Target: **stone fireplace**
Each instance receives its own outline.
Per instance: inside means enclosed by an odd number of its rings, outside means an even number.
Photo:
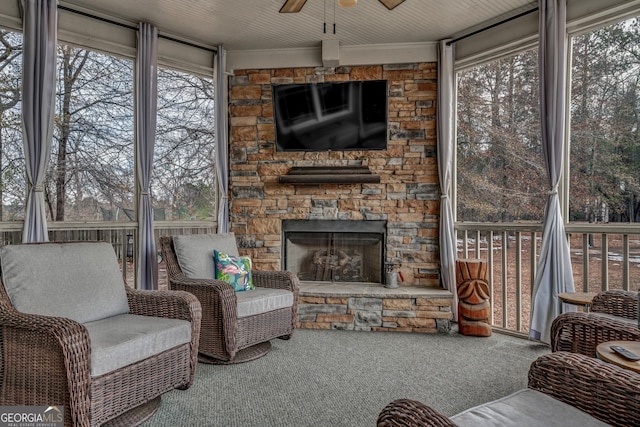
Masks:
[[[296,274],[301,281],[383,283],[384,249],[386,221],[299,220],[284,220],[282,224],[283,236],[283,268]]]
[[[417,332],[424,333],[449,332],[452,294],[440,288],[438,230],[440,200],[436,152],[436,62],[386,65],[235,70],[229,86],[230,133],[230,228],[237,235],[240,253],[251,256],[256,269],[271,270],[287,269],[314,280],[301,283],[298,310],[298,326],[303,328]],[[351,80],[386,80],[388,84],[388,138],[386,151],[278,152],[276,148],[271,84],[323,82]],[[404,280],[397,289],[388,289],[380,284],[384,263],[399,265]],[[355,266],[346,272],[338,267],[341,261]],[[342,282],[346,275],[355,282]],[[315,259],[320,267],[311,267]],[[369,267],[375,259],[377,266]]]
[[[283,225],[300,220],[337,226],[341,223],[385,224],[379,251],[374,255],[364,254],[399,266],[405,280],[399,286],[438,287],[440,283],[438,229],[440,200],[436,154],[436,107],[437,87],[436,62],[383,65],[234,70],[229,87],[230,135],[230,173],[229,177],[230,227],[238,238],[241,253],[251,256],[256,269],[275,270],[297,268],[308,261],[290,259],[292,247],[300,249],[300,235],[288,242],[284,236]],[[386,150],[356,151],[280,152],[276,150],[272,93],[272,84],[363,80],[386,80],[388,89],[388,140]],[[306,171],[311,168],[333,171],[355,168],[357,173],[345,178],[321,180],[291,175],[294,170]],[[301,244],[312,247],[317,257],[330,257],[339,254],[340,246],[332,246],[340,237],[327,230],[327,241]],[[375,272],[367,270],[358,280],[384,282],[379,276],[383,270],[375,266]],[[314,271],[314,277],[327,274],[334,281],[339,280],[330,267],[320,272]],[[316,246],[331,246],[323,255]],[[345,241],[345,246],[357,246],[351,241]]]

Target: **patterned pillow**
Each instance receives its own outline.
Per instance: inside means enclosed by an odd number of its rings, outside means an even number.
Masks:
[[[215,279],[224,281],[232,285],[236,291],[242,291],[255,289],[252,279],[251,269],[252,265],[249,256],[233,256],[214,250],[215,272]]]

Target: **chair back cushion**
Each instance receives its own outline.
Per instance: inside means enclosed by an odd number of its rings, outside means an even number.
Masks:
[[[214,249],[232,256],[239,256],[235,236],[233,232],[228,233],[188,235],[173,236],[174,247],[180,268],[186,277],[196,279],[215,279]]]
[[[122,274],[113,247],[107,242],[73,242],[68,243],[19,244],[3,246],[0,250],[0,264],[4,286],[13,306],[20,312],[68,318],[83,323],[130,312]]]

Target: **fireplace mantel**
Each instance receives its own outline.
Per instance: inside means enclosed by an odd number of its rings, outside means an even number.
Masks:
[[[356,165],[354,166],[330,166],[292,167],[287,174],[279,176],[279,183],[284,184],[309,185],[321,184],[325,183],[330,184],[373,183],[380,183],[380,175],[373,174],[367,166],[362,166]]]

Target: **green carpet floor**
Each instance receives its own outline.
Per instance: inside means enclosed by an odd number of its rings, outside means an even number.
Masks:
[[[448,335],[415,334],[392,332],[364,332],[298,329],[290,341],[274,340],[272,351],[261,359],[232,366],[198,365],[195,382],[189,390],[176,390],[163,395],[161,408],[143,427],[211,426],[230,427],[312,427],[375,427],[378,412],[390,401],[400,398],[417,399],[451,416],[465,409],[509,394],[526,386],[529,365],[537,357],[550,351],[548,347],[536,342],[496,333],[487,338],[461,336],[455,330]]]

